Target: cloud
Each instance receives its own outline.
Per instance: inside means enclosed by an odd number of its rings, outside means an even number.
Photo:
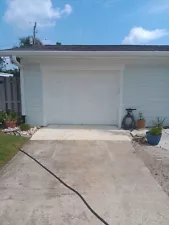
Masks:
[[[148,9],[148,13],[157,14],[165,12],[169,12],[169,0],[151,0],[148,4],[146,8]]]
[[[5,22],[11,24],[17,28],[22,29],[29,29],[33,25],[30,23],[34,23],[36,20],[38,23],[39,27],[44,27],[55,26],[57,20],[61,19],[62,17],[66,15],[70,15],[72,11],[72,9],[71,5],[67,4],[65,5],[63,9],[59,8],[54,8],[52,2],[52,0],[7,0],[7,9],[4,15],[4,18]]]
[[[169,35],[169,31],[165,29],[159,29],[151,30],[147,30],[141,27],[135,27],[131,29],[128,36],[126,36],[122,42],[124,44],[146,44],[152,41],[163,37],[167,35]]]

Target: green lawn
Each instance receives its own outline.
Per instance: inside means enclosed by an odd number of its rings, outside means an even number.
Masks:
[[[28,139],[28,138],[23,137],[19,136],[14,136],[6,135],[0,131],[0,168],[5,165],[8,161],[12,159],[18,151],[19,147],[20,149]]]

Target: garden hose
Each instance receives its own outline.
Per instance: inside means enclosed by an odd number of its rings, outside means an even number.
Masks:
[[[68,185],[56,175],[50,170],[47,168],[36,159],[32,156],[28,154],[28,153],[21,149],[18,150],[23,153],[33,160],[44,169],[49,173],[62,184],[67,188],[69,189],[77,195],[83,202],[92,214],[99,220],[104,224],[107,225],[109,225],[102,217],[97,214],[87,202],[81,194],[76,190]]]

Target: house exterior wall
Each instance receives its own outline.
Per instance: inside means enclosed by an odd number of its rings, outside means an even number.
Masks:
[[[40,125],[44,126],[48,125],[47,120],[47,116],[46,110],[51,110],[46,107],[46,101],[48,101],[45,90],[45,80],[48,79],[49,75],[53,73],[65,70],[66,71],[91,71],[89,73],[97,70],[102,72],[104,77],[104,71],[112,71],[113,75],[113,71],[121,71],[123,69],[121,65],[117,63],[117,59],[113,64],[111,59],[99,58],[94,58],[90,59],[86,58],[85,59],[81,58],[77,59],[77,58],[72,59],[68,58],[63,59],[61,58],[54,59],[53,57],[48,59],[30,58],[22,58],[21,80],[22,100],[22,114],[26,116],[26,122],[32,125]],[[116,104],[118,104],[119,99],[118,99]],[[118,98],[120,98],[118,94],[117,98]],[[119,75],[122,73],[120,72]],[[120,95],[120,89],[119,92]]]
[[[22,111],[26,116],[27,122],[34,125],[47,125],[47,115],[46,110],[51,110],[46,108],[46,101],[48,101],[46,94],[45,84],[45,80],[49,78],[49,75],[54,73],[57,71],[75,71],[93,71],[102,71],[104,77],[104,71],[119,71],[120,80],[118,102],[119,100],[119,109],[118,124],[120,127],[122,119],[125,114],[125,109],[130,107],[138,109],[134,116],[138,117],[138,112],[142,111],[147,122],[147,126],[152,126],[152,120],[155,120],[157,116],[167,118],[164,124],[169,125],[169,93],[168,89],[169,85],[169,74],[168,59],[161,60],[161,58],[148,60],[143,59],[135,60],[127,60],[116,58],[63,58],[58,58],[50,57],[46,59],[39,58],[33,59],[32,58],[24,59],[23,64],[23,68],[21,73],[22,107]]]
[[[44,67],[44,69],[55,70],[69,70],[67,71],[74,70],[119,70],[123,69],[124,65],[124,62],[123,64],[120,58],[120,60],[117,58],[109,58],[103,57],[99,58],[95,57],[96,58],[91,57],[85,58],[75,58],[77,57],[71,58],[66,58],[58,57],[60,58],[53,57],[41,58],[35,57],[31,59],[30,57],[26,59],[25,60],[25,64],[30,62],[30,63],[34,62],[42,64],[41,65],[42,71]]]
[[[21,73],[22,79],[21,90],[24,90],[24,94],[22,100],[22,111],[26,116],[26,122],[32,125],[43,125],[44,121],[43,108],[43,94],[42,85],[43,87],[41,68],[40,69],[40,64],[24,64],[22,71],[22,75]]]
[[[123,115],[125,114],[125,109],[130,107],[138,109],[135,114],[136,118],[138,118],[138,112],[141,111],[145,118],[148,126],[152,126],[152,121],[156,120],[157,117],[162,117],[162,118],[166,117],[165,125],[169,125],[169,67],[165,66],[136,66],[132,65],[130,66],[126,66],[123,76]]]

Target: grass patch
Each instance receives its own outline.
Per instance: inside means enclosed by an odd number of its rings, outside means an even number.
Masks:
[[[3,133],[0,130],[0,169],[3,166],[10,160],[15,156],[18,151],[18,149],[22,147],[26,142],[29,139],[24,137],[18,136],[13,136],[7,135]]]

